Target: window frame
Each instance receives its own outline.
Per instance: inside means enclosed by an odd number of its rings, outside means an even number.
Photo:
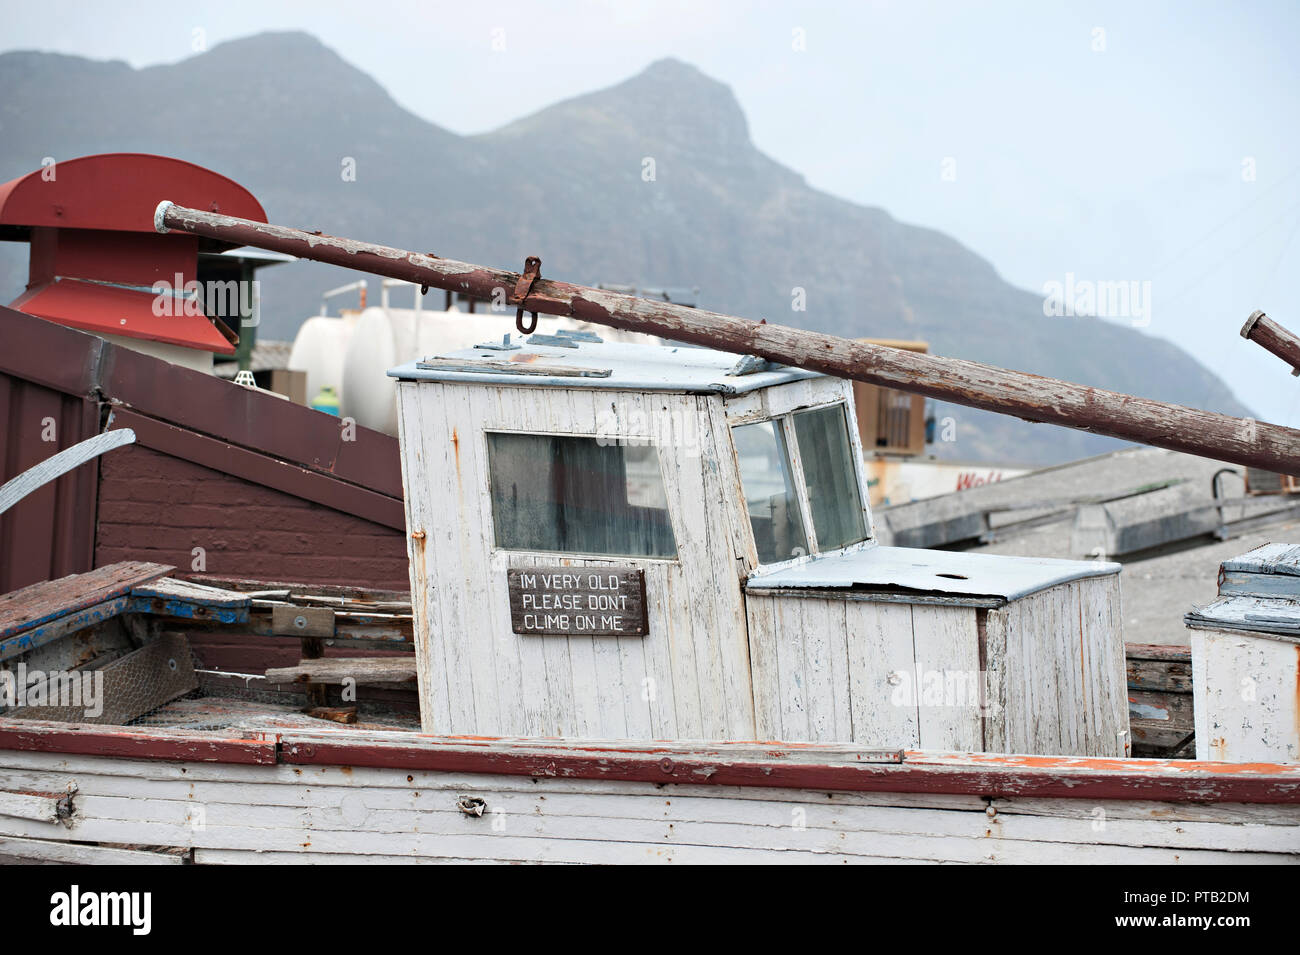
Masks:
[[[658,564],[680,564],[682,552],[680,524],[670,497],[661,447],[652,437],[638,435],[618,435],[618,443],[637,441],[654,449],[661,483],[665,496],[666,510],[673,535],[675,553],[672,557],[604,554],[572,550],[541,550],[503,547],[497,544],[496,514],[493,505],[489,435],[498,434],[541,437],[582,438],[599,441],[602,435],[593,433],[555,430],[533,430],[518,428],[482,427],[478,433],[482,467],[481,497],[488,516],[489,555],[506,554],[561,559],[567,558],[613,562],[644,562]]]
[[[777,413],[745,415],[728,421],[728,435],[740,490],[739,508],[751,549],[756,559],[756,566],[765,570],[793,566],[810,561],[815,557],[849,553],[875,542],[874,527],[866,489],[866,471],[859,438],[848,413],[848,399],[841,396],[834,400],[793,407]],[[795,495],[808,543],[808,553],[772,563],[757,562],[757,546],[745,503],[743,480],[738,450],[735,443],[733,429],[740,426],[771,421],[779,425],[785,440]],[[845,426],[857,484],[865,534],[863,540],[824,551],[820,547],[798,440],[793,420],[797,414],[831,408],[840,408]]]

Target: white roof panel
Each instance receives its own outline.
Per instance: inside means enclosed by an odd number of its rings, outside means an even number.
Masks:
[[[1089,577],[1118,574],[1121,565],[1109,562],[1017,557],[974,553],[871,545],[767,571],[760,570],[748,579],[746,589],[757,592],[767,589],[863,590],[865,596],[872,591],[950,598],[956,602],[989,603],[995,605],[1020,598],[1058,584]]]
[[[497,385],[735,394],[791,381],[822,376],[816,372],[767,363],[759,359],[712,350],[672,344],[661,345],[592,341],[562,333],[556,336],[535,335],[510,350],[497,343],[440,354],[389,370],[389,376],[405,380],[451,381]]]

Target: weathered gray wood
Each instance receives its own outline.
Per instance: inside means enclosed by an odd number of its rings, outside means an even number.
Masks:
[[[50,791],[0,791],[0,815],[45,822],[56,822],[60,816],[60,805],[68,798],[68,792]]]
[[[547,389],[545,401],[523,388],[468,388],[425,382],[399,384],[399,426],[406,453],[403,457],[423,724],[425,732],[670,739],[753,739],[753,703],[741,576],[755,565],[735,560],[749,550],[748,518],[740,514],[738,478],[721,396]],[[598,427],[644,440],[657,437],[643,430],[657,420],[672,420],[693,445],[688,456],[664,447],[657,456],[678,552],[676,559],[645,559],[500,550],[483,528],[492,528],[485,430],[598,436]],[[647,633],[606,638],[574,633],[536,639],[513,632],[506,571],[556,565],[561,558],[575,572],[632,567],[645,572]],[[728,554],[724,571],[716,564],[719,552]],[[845,390],[844,382],[825,382],[826,387]]]
[[[770,360],[969,406],[1288,474],[1300,473],[1300,431],[972,362],[882,346],[539,278],[522,304],[529,311],[557,315]],[[260,223],[163,202],[154,213],[158,231],[177,230],[283,252],[336,265],[488,298],[498,289],[514,289],[519,274],[352,240]]]
[[[1241,630],[1206,629],[1190,630],[1193,659],[1194,713],[1197,758],[1237,762],[1278,761],[1293,762],[1300,759],[1300,647]]]
[[[134,561],[110,564],[82,574],[71,575],[51,581],[40,582],[0,596],[0,637],[8,637],[30,630],[43,624],[127,594],[136,586],[163,576],[175,569],[168,565]]]
[[[0,817],[0,853],[37,841],[62,845],[70,861],[99,862],[88,842],[165,846],[175,853],[195,852],[195,860],[230,863],[450,861],[571,862],[777,862],[1142,863],[1294,863],[1300,856],[1300,806],[1080,798],[982,797],[902,792],[849,793],[791,789],[646,783],[342,766],[232,766],[0,751],[0,772],[21,786],[48,791],[74,777],[79,787],[79,821],[73,829],[24,819]],[[365,735],[340,727],[285,735],[284,745],[318,744]],[[917,765],[990,767],[993,758],[920,757]],[[684,747],[611,746],[611,757],[633,752],[677,758]],[[483,817],[466,816],[456,805],[466,793],[486,801]],[[1027,777],[1043,771],[1007,758],[1005,768]],[[762,758],[763,746],[730,752],[731,759]],[[1079,765],[1073,775],[1104,774],[1111,768]],[[547,753],[544,741],[516,744]],[[1153,774],[1176,772],[1154,760]],[[1205,772],[1201,784],[1213,785],[1214,773]],[[433,745],[426,737],[416,737],[413,745]]]
[[[248,607],[251,601],[248,595],[187,581],[164,577],[132,588],[132,597],[146,597],[180,601],[213,608],[234,609]]]
[[[293,667],[269,668],[266,672],[267,682],[277,683],[341,684],[350,679],[358,685],[413,682],[416,678],[416,664],[414,659],[393,657],[377,658],[356,658],[330,657],[329,658],[305,659]]]
[[[55,454],[0,486],[0,514],[4,512],[35,490],[102,454],[135,441],[135,432],[128,427],[96,435]]]
[[[482,361],[466,362],[462,360],[443,358],[431,358],[419,361],[419,367],[434,370],[476,373],[483,374],[487,373],[531,376],[564,377],[609,377],[613,372],[608,369],[594,369],[552,364],[543,364],[508,361]]]
[[[47,839],[31,838],[0,837],[0,855],[25,862],[30,861],[76,865],[179,865],[187,862],[188,853],[175,850],[151,851],[100,845],[72,844]]]

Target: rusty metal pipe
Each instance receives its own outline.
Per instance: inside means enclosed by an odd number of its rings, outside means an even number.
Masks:
[[[878,345],[545,279],[538,277],[518,306],[529,311],[561,316],[766,359],[964,405],[1285,474],[1300,474],[1300,430],[1224,415],[964,360],[900,350]],[[353,240],[241,219],[162,202],[154,214],[158,231],[180,231],[231,243],[252,246],[469,295],[508,300],[521,274]]]
[[[1254,342],[1292,366],[1292,376],[1300,376],[1300,338],[1270,318],[1263,312],[1257,310],[1250,315],[1241,330],[1242,337]]]

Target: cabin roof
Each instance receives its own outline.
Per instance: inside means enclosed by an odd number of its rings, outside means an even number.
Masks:
[[[1292,544],[1271,542],[1262,545],[1244,554],[1224,561],[1221,566],[1225,572],[1236,571],[1290,577],[1300,575],[1300,546]],[[1300,597],[1300,580],[1294,584],[1294,592]]]
[[[560,331],[555,335],[534,335],[520,344],[486,343],[471,349],[447,352],[391,369],[387,374],[398,379],[519,386],[735,394],[807,378],[820,377],[822,373],[768,363],[759,358],[682,345],[603,342],[591,334]]]
[[[1246,553],[1223,561],[1219,577],[1219,598],[1206,606],[1195,608],[1184,616],[1186,625],[1194,629],[1234,630],[1291,642],[1300,642],[1300,545],[1269,542]]]
[[[1194,609],[1185,615],[1184,621],[1191,629],[1202,629],[1244,631],[1259,636],[1282,640],[1286,642],[1300,642],[1300,601],[1282,598],[1243,594],[1239,595],[1223,596],[1204,607]]]
[[[889,589],[947,597],[961,603],[1002,602],[1018,599],[1052,586],[1082,578],[1113,575],[1120,571],[1119,563],[1037,558],[894,547],[872,544],[833,555],[815,557],[802,563],[755,574],[746,583],[749,591],[792,589]]]

